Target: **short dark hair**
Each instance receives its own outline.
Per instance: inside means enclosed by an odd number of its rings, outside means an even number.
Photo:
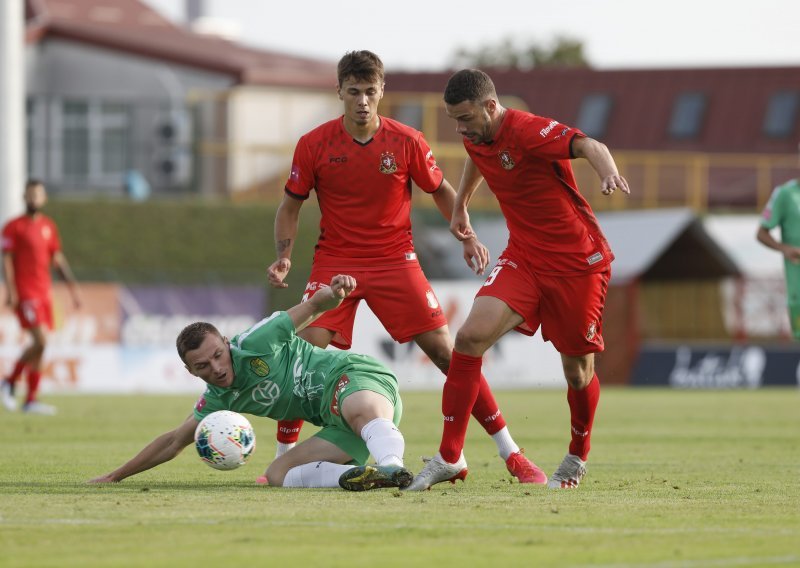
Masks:
[[[495,87],[490,77],[483,71],[476,69],[462,69],[454,74],[450,77],[446,86],[444,94],[444,100],[446,104],[455,105],[465,101],[469,101],[482,102],[488,98],[497,96]]]
[[[27,189],[40,185],[44,187],[45,186],[44,182],[39,179],[35,178],[29,178],[26,183],[25,186],[25,190],[29,190]]]
[[[221,334],[215,326],[206,322],[196,322],[186,326],[179,334],[176,340],[176,348],[181,359],[185,364],[185,354],[189,351],[196,349],[200,346],[208,334],[214,334],[222,338]]]
[[[383,83],[384,79],[384,66],[380,58],[373,52],[365,50],[347,52],[338,62],[337,71],[338,83],[340,87],[346,79],[353,77],[357,81],[378,82]]]

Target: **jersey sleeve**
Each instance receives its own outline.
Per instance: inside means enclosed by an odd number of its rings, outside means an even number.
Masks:
[[[314,172],[314,163],[312,154],[308,144],[307,137],[303,135],[297,143],[294,154],[289,178],[286,184],[286,191],[293,197],[304,200],[308,198],[311,190],[315,187],[316,183]]]
[[[4,226],[2,233],[2,252],[13,252],[15,248],[16,243],[15,234],[15,226],[13,223],[9,223]]]
[[[51,221],[50,226],[52,237],[49,243],[49,252],[51,257],[57,252],[61,250],[61,241],[59,232],[56,224]]]
[[[570,127],[552,119],[536,116],[530,125],[530,130],[525,137],[526,143],[526,152],[543,159],[553,161],[558,160],[571,159],[571,143],[575,136],[586,136],[583,132],[576,128]]]
[[[295,326],[287,312],[275,312],[270,316],[261,320],[244,332],[234,337],[231,343],[234,348],[261,353],[271,353],[279,350],[284,344],[292,339],[296,334]]]
[[[196,420],[200,421],[205,417],[214,412],[221,410],[226,410],[221,403],[222,402],[207,389],[201,396],[196,403],[193,409],[193,413]]]
[[[761,226],[767,229],[772,229],[776,227],[780,224],[784,214],[783,186],[778,186],[773,191],[762,213]]]
[[[441,184],[443,179],[443,174],[437,163],[427,142],[420,132],[416,137],[412,139],[410,146],[410,154],[408,158],[410,175],[415,184],[427,193],[431,193],[437,190]]]

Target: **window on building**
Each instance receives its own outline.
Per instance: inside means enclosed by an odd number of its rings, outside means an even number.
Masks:
[[[585,96],[582,100],[578,115],[576,126],[586,134],[591,137],[598,138],[602,137],[606,134],[607,126],[613,104],[613,100],[610,94],[603,93],[593,93]]]
[[[130,143],[130,127],[129,108],[127,104],[97,101],[77,100],[62,100],[60,106],[60,114],[55,120],[61,127],[61,136],[56,151],[60,157],[54,175],[60,173],[66,183],[73,186],[91,184],[103,185],[117,183],[128,168]]]
[[[707,104],[707,97],[704,93],[696,92],[685,92],[678,96],[673,106],[672,113],[669,125],[669,134],[672,138],[681,139],[685,139],[696,138],[700,133]]]
[[[87,102],[75,101],[63,101],[62,106],[62,149],[62,172],[66,178],[87,178],[89,171],[89,106]]]
[[[793,91],[780,91],[772,94],[769,100],[764,118],[763,126],[762,130],[765,135],[774,138],[786,138],[792,135],[795,131],[800,105],[800,93]]]
[[[394,115],[395,119],[404,124],[418,130],[422,130],[423,116],[423,108],[420,103],[412,102],[406,102],[396,105]]]

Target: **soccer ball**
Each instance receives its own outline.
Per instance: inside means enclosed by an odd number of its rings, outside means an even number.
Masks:
[[[255,433],[249,421],[243,416],[235,412],[225,410],[215,412],[205,417],[198,425],[195,432],[195,445],[200,458],[212,468],[220,470],[232,470],[244,465],[255,449]]]

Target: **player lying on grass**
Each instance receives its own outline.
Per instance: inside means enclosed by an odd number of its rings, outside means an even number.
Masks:
[[[398,428],[403,409],[396,377],[387,367],[367,356],[319,349],[295,335],[324,312],[336,308],[356,287],[356,280],[350,275],[335,275],[328,287],[305,302],[264,319],[229,341],[211,324],[199,322],[187,326],[177,337],[177,350],[188,371],[208,384],[207,389],[186,421],[175,429],[161,435],[118,469],[89,481],[93,483],[117,482],[172,459],[193,442],[196,426],[206,415],[219,410],[228,410],[281,420],[302,419],[322,427],[317,433],[272,462],[261,481],[274,486],[318,488],[339,486],[356,491],[385,487],[406,487],[414,476],[403,467],[404,439]],[[375,466],[364,465],[371,453],[376,462]]]

